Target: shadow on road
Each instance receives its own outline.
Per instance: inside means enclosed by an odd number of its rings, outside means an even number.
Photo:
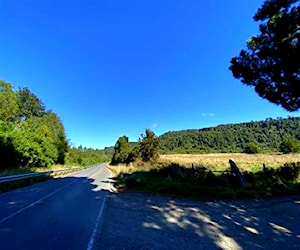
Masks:
[[[93,233],[100,221],[98,220],[100,212],[109,191],[108,184],[101,183],[101,179],[97,176],[90,178],[82,176],[76,177],[68,177],[52,179],[47,181],[38,183],[1,194],[0,199],[0,249],[86,249],[93,239]]]
[[[102,230],[98,240],[98,248],[105,249],[190,249],[282,249],[300,249],[300,197],[288,197],[265,200],[218,201],[197,202],[167,197],[134,193],[111,194],[105,214],[105,219]]]
[[[193,201],[170,197],[137,193],[115,193],[110,191],[111,181],[101,178],[78,177],[59,178],[11,191],[0,195],[0,243],[7,249],[39,249],[42,245],[44,249],[86,249],[93,239],[92,249],[254,249],[299,249],[300,243],[300,197],[284,197],[266,200],[214,201]],[[107,197],[104,212],[98,221],[104,197]],[[96,238],[91,237],[96,231]]]

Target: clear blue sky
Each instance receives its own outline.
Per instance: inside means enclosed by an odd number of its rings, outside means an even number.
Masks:
[[[27,87],[41,99],[47,107],[59,115],[65,125],[67,136],[73,144],[100,148],[113,145],[119,136],[127,135],[131,141],[136,141],[145,128],[151,128],[158,136],[168,131],[214,126],[221,124],[260,120],[271,117],[299,116],[299,113],[288,113],[281,108],[259,97],[252,88],[244,85],[234,78],[228,69],[231,57],[237,56],[248,38],[258,33],[258,26],[252,18],[257,9],[261,6],[263,0],[104,0],[0,0],[0,78],[13,84],[14,88]]]

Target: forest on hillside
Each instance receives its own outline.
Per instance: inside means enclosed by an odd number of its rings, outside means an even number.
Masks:
[[[298,142],[300,139],[300,117],[291,117],[289,118],[279,118],[275,119],[269,118],[263,121],[250,122],[235,124],[220,125],[215,127],[177,131],[170,131],[160,136],[160,153],[166,154],[173,153],[203,153],[226,152],[244,152],[249,144],[255,145],[258,148],[260,152],[275,152],[280,151],[280,146],[285,138],[291,138]]]

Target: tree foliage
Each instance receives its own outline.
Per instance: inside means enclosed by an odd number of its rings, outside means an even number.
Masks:
[[[247,42],[247,50],[242,50],[239,56],[232,58],[230,68],[235,78],[241,79],[242,83],[254,87],[256,92],[262,97],[275,104],[280,105],[288,111],[297,111],[300,106],[300,40],[300,11],[299,0],[266,0],[254,16],[254,20],[259,22],[259,26],[260,34],[251,38]]]
[[[15,150],[17,154],[16,161],[16,166],[21,167],[47,167],[54,164],[57,158],[58,154],[57,148],[51,143],[51,139],[40,134],[35,131],[29,131],[23,128],[12,131],[14,132],[11,135],[13,145]]]
[[[159,139],[154,132],[149,129],[145,129],[145,134],[142,134],[140,138],[138,143],[134,142],[129,142],[127,136],[123,136],[118,139],[115,145],[113,154],[111,162],[112,165],[121,164],[127,164],[133,162],[141,161],[146,162],[155,162],[159,155],[158,153],[159,151]]]
[[[0,80],[0,168],[23,167],[46,167],[58,163],[64,163],[65,159],[65,155],[68,149],[68,144],[65,133],[64,127],[59,117],[53,111],[47,111],[41,100],[32,93],[27,87],[14,92],[11,84]]]
[[[5,122],[1,120],[0,121],[0,169],[3,168],[10,166],[11,167],[16,166],[17,164],[18,155],[15,148],[12,140],[11,131],[13,130],[12,125],[13,124]]]
[[[20,88],[16,93],[18,102],[19,110],[19,117],[21,120],[25,120],[30,118],[33,117],[40,117],[44,115],[46,110],[44,105],[42,101],[27,88]]]
[[[139,143],[139,152],[141,157],[144,162],[154,161],[157,160],[157,159],[159,155],[159,139],[155,134],[154,132],[149,129],[146,129],[145,131],[145,135],[142,134]]]
[[[16,121],[19,109],[17,100],[16,95],[12,88],[11,84],[2,80],[0,80],[0,120],[3,121],[8,122],[12,122]]]
[[[300,152],[300,141],[295,138],[291,136],[285,136],[280,145],[280,150],[281,152],[286,154],[289,153],[293,153]]]
[[[251,154],[256,154],[261,152],[260,148],[256,142],[251,142],[247,144],[244,150],[244,153]]]
[[[66,163],[65,162],[65,155],[68,150],[68,142],[66,136],[64,127],[62,122],[59,117],[55,113],[51,111],[47,111],[44,116],[43,115],[41,119],[43,124],[47,124],[48,125],[45,129],[45,136],[49,136],[52,138],[52,142],[55,146],[57,148],[58,154],[55,163],[62,164]]]
[[[115,165],[121,163],[128,163],[128,160],[130,152],[130,147],[129,143],[128,138],[127,136],[122,136],[121,138],[120,136],[116,143],[114,149],[114,153],[111,162],[112,165]]]
[[[67,153],[66,154],[66,164],[71,165],[89,166],[98,163],[104,162],[108,162],[111,158],[111,152],[107,152],[107,151],[79,146],[80,147],[70,147]]]

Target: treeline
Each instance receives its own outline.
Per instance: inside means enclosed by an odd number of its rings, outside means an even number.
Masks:
[[[47,109],[43,102],[27,88],[21,88],[15,91],[10,83],[0,80],[0,169],[15,168],[48,167],[54,164],[66,164],[85,165],[97,163],[108,159],[103,152],[95,149],[88,149],[69,147],[63,123],[57,114],[52,111]]]
[[[109,162],[113,153],[110,151],[96,149],[79,146],[80,147],[70,147],[66,155],[66,164],[71,165],[89,166],[98,163],[105,162]]]
[[[168,132],[160,136],[160,153],[206,153],[229,152],[247,152],[247,150],[252,149],[256,152],[269,152],[280,151],[286,153],[300,150],[299,149],[300,131],[300,118],[298,117],[282,119],[284,118],[273,119],[269,118],[263,121],[235,124],[221,125],[209,128],[185,130],[181,131]]]

